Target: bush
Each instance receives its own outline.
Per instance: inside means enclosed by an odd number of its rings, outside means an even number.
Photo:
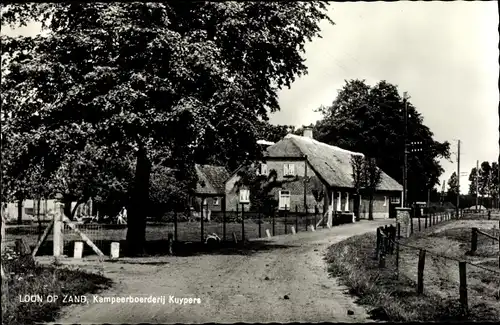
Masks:
[[[90,293],[95,293],[111,285],[111,280],[96,274],[89,273],[78,270],[71,270],[54,266],[40,266],[29,256],[21,257],[8,248],[2,256],[2,265],[6,274],[10,278],[2,280],[2,325],[27,324],[34,324],[40,322],[53,322],[63,304],[62,298],[53,303],[44,302],[40,303],[34,303],[20,302],[18,296],[31,295],[40,295],[44,297],[48,294],[62,296],[66,294],[75,295],[84,295]]]

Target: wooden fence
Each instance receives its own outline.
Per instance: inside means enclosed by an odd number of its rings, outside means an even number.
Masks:
[[[498,261],[498,266],[500,269],[500,220],[498,223],[499,229],[498,227],[499,231],[498,238],[495,234],[496,230],[497,229],[493,228],[493,235],[487,233],[483,231],[482,231],[475,227],[471,229],[471,248],[469,252],[467,252],[471,255],[473,255],[476,253],[478,245],[478,239],[479,235],[481,235],[490,239],[494,242],[498,242],[498,248],[499,252]]]
[[[375,254],[375,259],[378,259],[378,264],[379,268],[386,268],[386,255],[395,255],[395,261],[396,275],[399,276],[400,253],[400,245],[419,252],[417,268],[417,281],[416,290],[418,295],[423,294],[424,290],[424,275],[426,255],[431,255],[448,260],[452,260],[456,262],[459,270],[459,299],[462,311],[465,315],[468,314],[467,270],[466,265],[469,264],[474,266],[494,273],[500,275],[500,271],[496,271],[479,265],[474,265],[469,262],[442,255],[428,250],[402,243],[400,233],[401,228],[399,223],[393,225],[377,228],[377,234]],[[477,229],[472,227],[471,244],[471,252],[474,253],[477,248],[477,241],[478,235],[482,235],[488,238],[499,242],[499,268],[500,266],[500,239]],[[425,218],[425,228],[433,226],[440,222],[450,220],[454,218],[452,215],[442,214],[440,215],[430,215]],[[420,230],[420,217],[418,223]],[[429,219],[429,225],[426,224]],[[500,228],[500,220],[499,222],[499,230]],[[411,233],[413,234],[413,226]],[[413,225],[413,219],[411,223]]]

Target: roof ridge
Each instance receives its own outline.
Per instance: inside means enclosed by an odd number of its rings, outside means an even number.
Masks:
[[[310,142],[324,146],[326,146],[338,151],[351,154],[352,155],[359,155],[364,157],[364,154],[359,152],[352,151],[336,146],[321,142],[315,139],[313,139],[306,137],[300,136],[293,134],[290,133],[285,136],[285,138],[292,139],[296,139]]]

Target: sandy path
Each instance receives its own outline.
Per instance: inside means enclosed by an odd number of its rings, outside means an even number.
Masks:
[[[167,304],[101,303],[92,303],[67,307],[58,323],[197,323],[208,322],[223,323],[246,322],[366,322],[368,316],[364,308],[355,304],[352,297],[344,294],[345,287],[339,286],[336,279],[328,276],[323,256],[327,247],[351,236],[375,230],[376,227],[389,222],[388,221],[366,221],[319,231],[276,237],[269,241],[272,245],[284,245],[288,247],[256,252],[251,255],[206,255],[190,257],[162,257],[128,260],[124,259],[118,263],[104,263],[104,275],[114,280],[118,284],[99,296],[166,296]],[[201,304],[178,305],[167,302],[170,295],[181,298],[201,298]],[[138,262],[149,263],[149,265],[133,264]],[[355,311],[353,315],[348,315],[347,310]],[[288,295],[289,299],[285,300],[283,295]]]

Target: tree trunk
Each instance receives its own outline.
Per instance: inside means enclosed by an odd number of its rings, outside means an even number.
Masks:
[[[374,196],[375,195],[371,194],[369,196],[369,215],[368,219],[370,220],[374,220],[373,215],[373,202]]]
[[[63,197],[63,202],[62,202],[64,206],[63,210],[64,216],[68,217],[71,220],[73,220],[73,217],[71,213],[71,206],[72,200],[70,197],[66,196]]]
[[[36,211],[38,227],[38,240],[40,239],[43,233],[42,225],[40,215],[40,208],[41,200],[42,199],[38,198],[37,203],[37,211]]]
[[[77,201],[77,203],[73,209],[72,208],[71,214],[71,218],[69,219],[73,220],[74,217],[77,210],[79,206],[89,200],[85,199],[82,199],[82,200]],[[71,203],[70,204],[71,206]]]
[[[20,225],[22,224],[23,210],[23,200],[18,200],[18,213],[17,224]]]
[[[5,250],[5,245],[6,239],[5,234],[6,236],[5,230],[7,215],[7,214],[4,208],[4,204],[2,202],[1,219],[2,217],[1,224],[1,253],[3,254]]]
[[[128,226],[126,240],[126,254],[129,256],[137,256],[145,254],[145,245],[146,221],[149,203],[149,185],[151,170],[151,164],[147,157],[145,149],[140,145],[137,155],[137,159],[134,183],[131,188],[127,222]]]

